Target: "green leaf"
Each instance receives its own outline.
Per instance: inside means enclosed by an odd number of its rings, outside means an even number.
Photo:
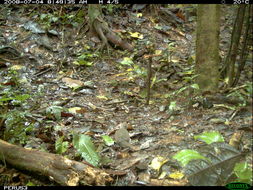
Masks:
[[[45,19],[48,15],[46,14],[41,14],[40,17],[41,20]]]
[[[247,183],[251,182],[252,178],[252,168],[249,167],[247,163],[248,162],[242,162],[240,163],[236,163],[235,167],[234,168],[234,172],[236,176],[237,176],[239,181],[245,182],[249,182]]]
[[[54,16],[50,17],[49,21],[50,19],[50,22],[55,22],[59,20],[59,18]]]
[[[152,79],[150,87],[151,89],[157,80],[157,75],[155,73],[155,75]]]
[[[156,24],[154,28],[160,30],[162,30],[162,27]]]
[[[201,140],[207,143],[208,144],[210,144],[216,142],[224,142],[224,138],[223,137],[218,131],[212,131],[210,132],[205,132],[199,135],[194,136],[194,139],[197,140]]]
[[[84,60],[76,60],[78,61],[74,61],[73,64],[78,65],[92,66],[93,64],[93,62]]]
[[[114,144],[114,141],[110,136],[106,135],[102,135],[102,137],[104,141],[107,146],[110,146]]]
[[[177,108],[176,101],[172,101],[171,103],[170,101],[169,110],[171,110],[172,111],[176,109]]]
[[[200,89],[198,84],[194,83],[196,84],[192,84],[191,87],[194,89],[200,90],[198,89]]]
[[[194,74],[194,70],[192,69],[189,70],[181,72],[178,73],[185,75],[190,75]]]
[[[26,99],[30,98],[30,95],[28,94],[24,94],[22,95],[16,95],[15,97],[1,98],[0,97],[0,101],[4,101],[15,100],[21,101],[21,102],[26,100]]]
[[[0,102],[4,102],[7,101],[15,99],[12,97],[8,97],[10,98],[0,98]]]
[[[15,99],[20,101],[24,101],[29,98],[30,98],[30,95],[28,94],[25,94],[21,95],[17,95],[15,98]]]
[[[173,158],[177,160],[182,166],[186,166],[191,160],[200,159],[207,159],[207,158],[203,156],[199,153],[197,151],[193,150],[185,149],[187,150],[182,150],[173,156]]]
[[[35,186],[37,185],[30,181],[25,185],[28,186]]]
[[[124,57],[122,61],[121,60],[120,64],[125,65],[132,65],[133,63],[132,59],[128,57]]]
[[[61,154],[67,151],[68,147],[68,142],[67,141],[63,142],[64,136],[63,136],[59,138],[58,138],[55,143],[55,147],[56,151],[57,154]]]
[[[180,94],[182,92],[188,88],[188,86],[184,87],[183,87],[176,91],[175,94],[176,95]]]
[[[247,82],[246,85],[246,87],[245,87],[249,97],[252,97],[252,93],[253,91],[252,86],[252,82]]]
[[[84,59],[92,58],[93,56],[93,55],[88,53],[85,53],[81,54],[78,58],[79,60]]]
[[[96,167],[97,167],[99,163],[101,158],[100,157],[95,150],[95,147],[89,136],[85,135],[81,135],[75,134],[73,136],[73,144],[74,146],[84,159],[91,164]]]
[[[51,106],[47,108],[46,111],[47,116],[51,117],[50,116],[52,115],[58,120],[62,119],[61,118],[61,113],[63,110],[63,108],[59,106]]]

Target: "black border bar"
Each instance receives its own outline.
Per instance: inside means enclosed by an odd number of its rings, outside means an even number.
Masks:
[[[52,4],[56,5],[57,4],[252,4],[252,0],[202,0],[2,0],[4,1],[0,1],[1,3],[6,4]]]

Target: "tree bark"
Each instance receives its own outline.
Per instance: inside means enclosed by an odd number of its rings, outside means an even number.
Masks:
[[[197,27],[196,50],[196,75],[197,73],[196,81],[200,88],[201,92],[214,92],[217,90],[219,77],[218,67],[219,61],[219,43],[220,9],[220,5],[211,5],[205,4],[207,5],[201,4],[203,5],[198,5],[197,16]]]
[[[225,62],[225,73],[226,77],[228,80],[228,86],[231,87],[233,83],[235,75],[235,65],[236,57],[238,52],[238,48],[240,43],[240,40],[242,29],[244,17],[246,5],[239,5],[239,7],[237,13],[237,17],[236,17],[234,25],[231,39],[231,43],[228,55],[227,56]]]
[[[240,58],[238,62],[238,68],[235,76],[234,79],[232,86],[235,87],[237,84],[239,80],[241,72],[243,71],[245,64],[248,53],[249,47],[248,49],[249,40],[248,40],[250,32],[250,20],[251,14],[252,8],[251,10],[252,5],[246,5],[248,6],[246,10],[245,20],[245,23],[246,21],[245,26],[246,24],[244,34],[242,40],[242,48],[240,54]]]
[[[116,46],[120,47],[125,50],[133,51],[133,48],[128,42],[124,41],[111,30],[108,25],[104,20],[102,14],[101,6],[100,5],[96,5],[90,4],[88,10],[89,21],[90,29],[91,31],[95,31],[99,37],[102,41],[102,44],[100,48],[98,49],[103,49],[104,47],[105,46],[109,47],[108,41],[115,45]]]

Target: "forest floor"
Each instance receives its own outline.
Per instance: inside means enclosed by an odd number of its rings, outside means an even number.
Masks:
[[[1,138],[12,143],[20,144],[27,148],[32,148],[53,153],[58,153],[55,147],[56,140],[63,136],[63,141],[69,143],[67,149],[61,153],[71,159],[82,160],[72,145],[72,133],[83,134],[90,136],[99,154],[103,158],[100,168],[122,171],[118,176],[114,174],[114,185],[184,185],[188,183],[178,178],[158,179],[158,174],[153,174],[149,170],[151,161],[159,156],[165,159],[169,159],[179,151],[185,149],[197,149],[205,143],[194,139],[194,135],[199,135],[205,132],[215,131],[220,133],[228,144],[233,136],[242,135],[238,148],[240,150],[247,149],[251,151],[252,143],[252,112],[251,105],[243,106],[224,101],[220,98],[220,102],[208,102],[207,107],[198,95],[194,93],[194,75],[196,16],[190,16],[185,22],[181,17],[181,22],[164,23],[158,16],[150,15],[149,8],[143,9],[140,14],[130,8],[122,11],[117,9],[111,13],[106,9],[105,19],[115,32],[134,46],[134,52],[111,48],[107,51],[96,51],[102,43],[98,37],[90,36],[87,31],[88,23],[87,10],[84,11],[82,23],[76,24],[82,12],[70,7],[61,7],[60,11],[56,6],[27,6],[7,7],[1,6],[0,31],[1,47],[13,47],[0,52],[0,78],[1,91],[15,89],[15,93],[10,96],[29,94],[29,98],[24,101],[16,97],[16,104],[8,105],[8,111],[16,116],[10,115],[4,120],[23,126],[33,126],[33,131],[24,133],[21,128],[16,130],[23,134],[19,136],[14,132],[9,134],[8,140],[3,138],[3,124],[0,125]],[[52,182],[33,177],[14,169],[0,165],[0,185],[54,185]],[[232,6],[224,7],[221,28],[221,59],[225,56],[228,50],[232,24]],[[147,61],[144,56],[135,56],[150,43],[154,45],[156,55],[153,59],[152,65],[151,94],[149,105],[146,104],[146,83]],[[120,147],[117,143],[107,147],[101,137],[107,135],[114,139],[115,132],[122,126],[126,126],[131,139],[131,143],[136,149]],[[245,90],[245,84],[252,81],[252,66],[250,62],[242,74],[237,91],[241,96],[233,96],[239,100],[242,96],[246,100],[250,99]],[[234,90],[224,93],[219,93],[218,97],[226,97]],[[251,153],[243,159],[252,164]],[[30,117],[22,117],[20,112],[30,113]],[[21,53],[21,57],[17,57],[17,52]],[[47,31],[42,26],[47,26]],[[74,15],[68,17],[64,15]]]

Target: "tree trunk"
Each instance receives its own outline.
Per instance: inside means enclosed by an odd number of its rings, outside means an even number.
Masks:
[[[242,40],[242,48],[240,54],[240,58],[238,62],[238,68],[235,76],[234,79],[232,86],[235,87],[237,84],[239,80],[241,72],[243,71],[248,53],[249,48],[248,46],[249,42],[250,28],[250,18],[252,14],[251,12],[252,10],[252,5],[246,5],[248,6],[246,10],[245,20],[245,27],[244,34]]]
[[[228,55],[227,56],[225,62],[225,74],[228,81],[228,86],[231,87],[233,83],[235,75],[235,65],[236,57],[238,53],[239,42],[240,40],[242,29],[244,17],[246,5],[239,5],[239,7],[237,13],[237,14],[234,25],[231,39],[231,43]]]
[[[197,16],[197,26],[196,49],[196,74],[198,74],[196,81],[200,88],[201,92],[214,92],[217,90],[219,77],[218,67],[219,61],[219,43],[220,9],[220,5],[214,5],[204,4],[202,5],[198,5]]]
[[[91,31],[95,31],[99,37],[102,41],[102,44],[100,48],[98,49],[103,49],[106,45],[108,50],[109,46],[108,41],[110,42],[116,46],[120,47],[125,50],[125,49],[131,51],[133,50],[133,48],[128,42],[124,41],[111,30],[106,22],[104,21],[102,13],[101,6],[96,4],[90,4],[88,8],[89,23],[90,29]]]

